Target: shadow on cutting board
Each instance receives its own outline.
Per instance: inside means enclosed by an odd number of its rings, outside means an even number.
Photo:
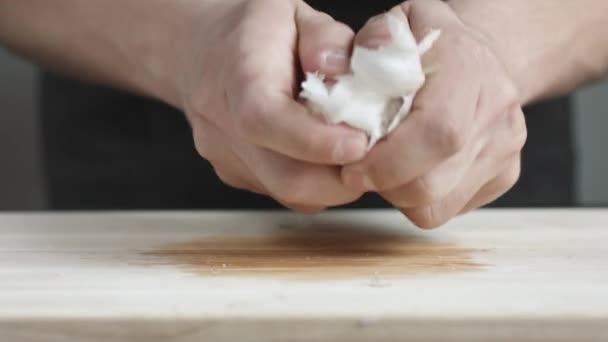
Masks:
[[[473,260],[473,254],[484,251],[475,249],[461,248],[452,244],[438,241],[412,233],[381,230],[375,227],[344,225],[334,222],[316,222],[308,226],[284,226],[271,233],[218,235],[195,241],[191,241],[163,246],[155,250],[144,253],[145,257],[151,257],[149,264],[169,264],[181,267],[189,272],[202,276],[245,276],[289,278],[315,280],[372,277],[392,278],[424,274],[472,271],[481,269],[482,265]]]

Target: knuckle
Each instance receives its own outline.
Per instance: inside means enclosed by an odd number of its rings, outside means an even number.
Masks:
[[[245,187],[243,183],[236,177],[235,177],[224,171],[219,167],[214,167],[214,171],[218,177],[222,182],[223,183],[227,185],[235,188],[244,189]]]
[[[245,85],[249,84],[256,83],[262,78],[264,74],[264,69],[261,67],[265,65],[259,58],[259,53],[247,51],[239,53],[236,60],[237,61],[236,76],[238,82]]]
[[[441,199],[444,195],[442,184],[440,178],[432,173],[430,173],[415,180],[412,184],[412,194],[414,194],[417,203],[422,204],[427,204],[435,202]]]
[[[434,229],[439,227],[443,224],[445,220],[438,213],[435,207],[431,205],[420,208],[417,208],[404,214],[409,218],[409,220],[418,227],[424,229]]]
[[[207,147],[207,144],[202,143],[200,140],[195,139],[194,142],[195,149],[200,156],[205,158],[208,159],[209,159],[209,151]]]
[[[443,38],[445,42],[445,46],[449,47],[454,59],[460,61],[461,65],[470,68],[474,66],[485,65],[488,52],[488,48],[483,44],[479,43],[476,38],[467,33],[465,34],[461,31],[455,31],[450,33],[446,33]]]
[[[513,110],[508,113],[507,121],[508,128],[512,133],[514,146],[517,151],[521,150],[525,144],[527,140],[527,130],[525,117],[522,111],[518,108],[517,110]]]
[[[475,63],[469,64],[470,67],[481,65],[486,68],[490,68],[494,69],[497,65],[497,60],[494,53],[485,38],[476,33],[474,36],[468,35],[459,35],[458,41],[462,49],[467,49],[471,51],[469,59],[473,58],[471,60]],[[467,50],[460,50],[465,51]]]
[[[294,135],[293,143],[298,146],[298,148],[302,156],[314,156],[315,160],[326,161],[334,161],[334,158],[337,158],[336,152],[338,147],[337,142],[329,136],[322,134],[302,134],[296,139]]]
[[[527,125],[525,116],[522,110],[518,107],[518,109],[512,114],[513,126],[515,130],[525,133],[527,132]]]
[[[254,42],[251,41],[249,33],[259,27],[259,18],[255,12],[256,12],[258,5],[256,1],[246,1],[239,5],[238,10],[232,13],[232,19],[235,25],[229,26],[219,32],[224,34],[225,41],[230,44],[231,47],[236,48],[240,48],[252,46]]]
[[[373,184],[378,191],[385,191],[390,189],[400,184],[404,184],[400,181],[403,178],[401,173],[400,173],[398,165],[390,165],[385,163],[375,162],[369,162],[366,166],[365,173],[369,179]]]
[[[262,96],[251,91],[244,94],[238,110],[238,117],[236,125],[237,130],[240,135],[253,140],[267,133],[267,130],[269,118],[269,111]]]
[[[334,21],[334,20],[330,15],[329,17],[331,21],[331,27],[335,30],[335,34],[344,37],[351,37],[351,40],[355,35],[353,29],[349,26],[343,23]]]
[[[502,174],[499,178],[499,185],[505,192],[512,188],[518,181],[521,175],[521,164],[518,156],[517,161],[509,167],[507,171]]]
[[[281,189],[279,195],[278,193],[277,198],[283,202],[295,204],[300,204],[309,203],[305,197],[302,193],[300,188],[297,188],[292,185],[289,189]]]
[[[516,149],[518,152],[522,150],[526,144],[527,140],[528,134],[526,129],[522,129],[517,135],[516,134],[514,138],[516,145]]]
[[[352,38],[355,34],[349,26],[343,23],[335,21],[329,14],[321,12],[317,12],[316,17],[311,23],[311,27],[306,27],[309,29],[309,33],[314,37],[318,37],[318,39],[312,40],[311,43],[316,44],[322,43],[325,40],[331,40],[331,38],[340,37],[347,37]]]
[[[320,11],[315,11],[315,19],[314,23],[316,24],[323,23],[323,24],[328,23],[333,23],[334,21],[334,19],[327,13]],[[321,25],[315,25],[316,26],[312,28],[314,29],[317,28]]]
[[[193,134],[194,145],[195,149],[200,156],[205,158],[208,159],[210,158],[211,154],[210,144],[205,140],[207,140],[202,133],[198,132],[195,130]]]
[[[520,96],[518,88],[516,87],[514,83],[510,81],[505,81],[507,82],[503,82],[503,84],[501,88],[501,94],[502,98],[506,101],[509,107],[520,104]]]
[[[209,108],[214,107],[215,103],[209,100],[207,96],[208,92],[204,90],[199,86],[193,88],[186,96],[186,100],[184,105],[185,112],[196,117],[205,118],[210,118],[214,116],[209,113]]]
[[[274,183],[273,197],[283,203],[288,203],[294,205],[299,205],[317,207],[337,206],[352,202],[358,199],[362,194],[355,191],[350,191],[345,189],[341,190],[334,186],[326,185],[321,185],[317,177],[305,172],[296,172],[290,174],[281,181]]]
[[[461,151],[467,143],[468,136],[462,124],[457,123],[455,119],[452,119],[455,115],[446,115],[444,120],[435,120],[428,123],[426,128],[430,139],[438,154],[443,157],[449,157]]]
[[[275,196],[281,201],[287,203],[304,205],[302,204],[315,204],[319,201],[315,199],[316,186],[308,180],[306,176],[298,172],[294,172],[288,177],[284,177],[283,181],[279,182],[276,190],[275,191]]]
[[[397,207],[406,208],[410,208],[429,205],[442,199],[445,195],[440,182],[436,176],[432,175],[427,175],[418,178],[401,188],[393,191],[387,192],[384,195],[389,201]]]

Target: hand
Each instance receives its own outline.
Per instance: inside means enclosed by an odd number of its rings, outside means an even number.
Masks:
[[[268,195],[294,209],[306,212],[315,212],[325,207],[346,204],[361,196],[362,191],[345,187],[341,180],[339,165],[359,160],[365,155],[366,139],[363,133],[346,127],[328,125],[321,119],[314,116],[301,104],[293,100],[299,61],[305,71],[319,70],[330,76],[347,71],[354,33],[345,25],[337,22],[327,15],[316,11],[301,1],[283,0],[212,1],[212,8],[205,8],[191,20],[190,30],[183,44],[184,61],[175,61],[180,68],[178,85],[179,97],[192,127],[195,144],[200,154],[211,162],[220,178],[231,186]]]
[[[464,25],[448,5],[438,0],[413,0],[391,9],[394,16],[407,16],[413,32],[419,39],[431,29],[441,29],[442,35],[426,57],[424,64],[433,70],[424,86],[416,96],[411,114],[388,138],[377,145],[363,161],[344,167],[342,174],[345,183],[357,191],[377,191],[420,227],[429,228],[440,226],[455,216],[493,201],[513,186],[520,174],[520,152],[526,140],[526,129],[517,89],[497,56],[490,48],[486,37]],[[358,34],[354,43],[372,47],[385,44],[390,36],[383,16],[372,19]]]

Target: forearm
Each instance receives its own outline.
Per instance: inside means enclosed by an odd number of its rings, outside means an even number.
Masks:
[[[68,73],[79,78],[121,87],[146,95],[160,98],[175,105],[178,99],[174,93],[173,66],[166,61],[179,65],[179,44],[188,18],[196,1],[148,0],[144,1],[136,0],[113,1],[93,0],[84,1],[76,0],[0,0],[0,44],[20,54],[60,71]]]
[[[449,2],[465,23],[480,30],[488,36],[492,46],[503,60],[508,70],[520,89],[523,102],[527,103],[569,92],[579,85],[600,78],[608,73],[608,1],[602,0],[558,1],[554,0],[450,0]]]

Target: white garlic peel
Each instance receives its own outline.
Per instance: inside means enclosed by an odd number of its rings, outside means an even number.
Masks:
[[[382,138],[394,130],[405,118],[410,111],[414,97],[425,81],[421,58],[433,45],[440,35],[439,30],[433,30],[427,34],[421,42],[417,43],[406,19],[397,18],[387,14],[387,20],[392,40],[390,44],[376,49],[371,49],[358,46],[354,48],[351,63],[351,73],[338,76],[333,84],[326,83],[323,75],[316,73],[306,73],[306,79],[302,84],[301,98],[305,99],[310,109],[323,115],[330,124],[344,123],[367,133],[369,138],[368,149],[372,147]]]

